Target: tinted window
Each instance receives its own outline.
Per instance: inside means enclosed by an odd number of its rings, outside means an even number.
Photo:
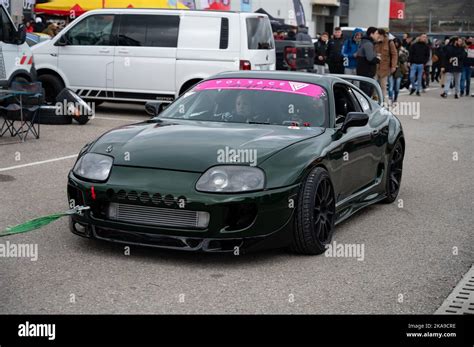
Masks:
[[[121,46],[137,46],[160,47],[177,47],[179,23],[179,16],[155,15],[125,15],[121,18],[118,43]]]
[[[281,85],[283,81],[249,80],[241,79],[237,80],[219,80],[223,83],[211,85],[214,81],[203,82],[185,94],[160,114],[159,118],[173,118],[200,121],[243,123],[257,123],[286,126],[311,127],[324,127],[327,123],[327,114],[328,100],[327,95],[320,86],[298,83],[293,84],[295,88],[303,88],[296,91],[286,89],[276,90],[275,85]],[[313,96],[301,92],[305,86],[318,92]],[[250,88],[249,83],[253,84]]]
[[[268,19],[264,17],[256,17],[254,18],[246,18],[247,30],[248,44],[248,48],[253,50],[258,49],[274,49],[274,42],[273,35],[270,23]]]
[[[0,39],[5,42],[9,43],[12,41],[14,32],[14,28],[7,15],[4,9],[2,7],[1,9],[1,18],[0,35]]]
[[[65,34],[69,45],[97,45],[106,46],[112,44],[111,36],[114,19],[114,15],[93,15],[81,21],[73,27]]]

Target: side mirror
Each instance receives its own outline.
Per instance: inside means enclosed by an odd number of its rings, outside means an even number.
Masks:
[[[345,118],[344,122],[341,129],[344,134],[346,132],[348,128],[353,127],[362,127],[366,125],[367,125],[369,119],[368,115],[362,112],[349,112]]]
[[[56,40],[55,46],[66,46],[70,43],[69,42],[67,38],[65,33],[64,35],[61,35],[57,41]]]
[[[145,105],[145,111],[151,116],[158,116],[168,105],[168,103],[165,103],[161,101],[150,101],[152,102],[147,102]]]
[[[23,44],[26,40],[26,27],[24,24],[20,24],[15,34],[15,40],[18,45],[19,45]]]

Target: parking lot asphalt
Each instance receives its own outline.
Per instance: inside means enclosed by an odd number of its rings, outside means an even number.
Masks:
[[[317,256],[298,256],[282,249],[245,255],[205,254],[132,247],[130,255],[124,255],[124,246],[82,239],[69,232],[66,217],[41,229],[27,233],[0,238],[0,242],[38,244],[38,261],[25,258],[0,258],[0,313],[82,313],[324,313],[434,313],[474,261],[474,158],[473,151],[474,129],[474,97],[440,99],[440,89],[432,89],[421,97],[402,95],[400,101],[421,101],[421,118],[401,116],[407,143],[402,186],[399,198],[404,204],[376,205],[362,211],[337,227],[334,239],[337,243],[364,244],[365,254],[364,259]],[[41,140],[29,139],[24,143],[7,144],[12,138],[0,138],[0,230],[36,217],[67,210],[66,185],[67,174],[74,163],[74,157],[84,144],[111,128],[148,118],[140,105],[106,104],[97,109],[97,117],[86,125],[41,126]]]

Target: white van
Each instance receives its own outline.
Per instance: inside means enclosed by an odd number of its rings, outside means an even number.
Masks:
[[[34,81],[36,77],[33,62],[33,55],[26,41],[26,32],[25,28],[22,24],[17,28],[14,24],[9,14],[2,4],[0,7],[0,67],[0,87],[8,89],[13,81],[30,82]]]
[[[274,70],[276,61],[273,36],[270,22],[267,16],[261,14],[208,11],[147,9],[102,9],[88,12],[80,17],[53,39],[33,46],[38,79],[42,82],[49,100],[65,86],[76,91],[81,97],[98,101],[148,101],[152,100],[171,101],[201,80],[224,71],[247,70]]]

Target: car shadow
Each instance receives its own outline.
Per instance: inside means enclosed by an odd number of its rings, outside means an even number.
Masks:
[[[213,265],[217,264],[227,266],[244,266],[250,264],[254,264],[260,266],[270,262],[278,261],[293,255],[286,249],[273,249],[235,255],[231,252],[227,253],[211,253],[176,250],[158,248],[134,245],[130,245],[130,259],[140,261],[151,261],[164,264],[170,263],[191,266],[197,265],[202,266]],[[105,256],[115,258],[121,258],[125,257],[125,247],[128,245],[98,240],[94,240],[81,238],[71,235],[74,248],[79,252],[88,254],[94,256]]]

